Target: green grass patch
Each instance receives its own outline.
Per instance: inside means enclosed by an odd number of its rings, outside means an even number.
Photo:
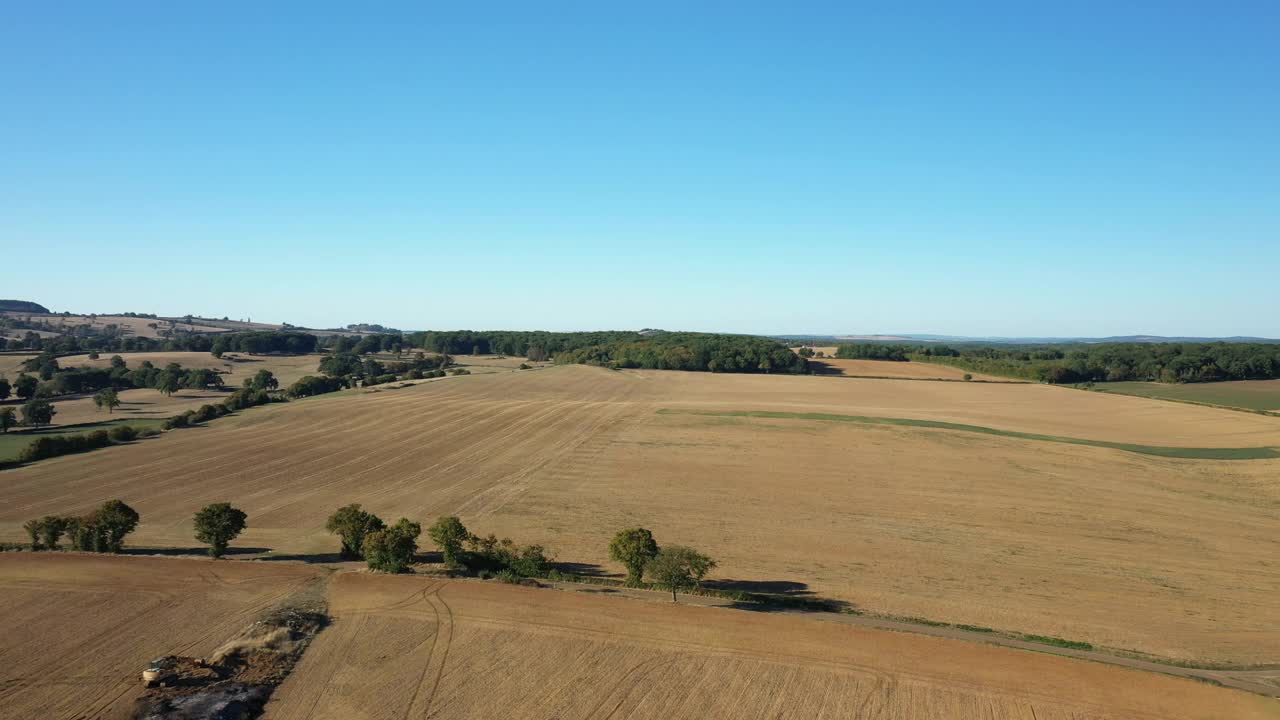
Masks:
[[[1183,459],[1246,460],[1280,458],[1280,449],[1269,447],[1224,448],[1206,448],[1155,446],[1113,442],[1003,430],[982,426],[927,420],[818,413],[806,413],[771,411],[702,411],[671,409],[658,409],[658,414],[680,414],[715,417],[745,417],[775,419],[791,419],[916,427],[974,433],[1040,441],[1099,447],[1162,457]]]
[[[1108,382],[1095,384],[1092,389],[1111,393],[1259,411],[1280,411],[1280,380],[1251,380],[1202,383],[1174,384],[1146,382]]]
[[[8,463],[15,462],[20,452],[38,436],[57,436],[82,434],[98,430],[109,430],[114,426],[129,425],[139,429],[150,427],[159,428],[164,421],[160,419],[118,419],[96,422],[31,429],[11,430],[0,435],[0,463]]]
[[[1087,642],[1079,641],[1075,641],[1049,636],[1030,634],[1024,634],[1019,637],[1027,641],[1069,649],[1082,650],[1094,650],[1093,645]]]

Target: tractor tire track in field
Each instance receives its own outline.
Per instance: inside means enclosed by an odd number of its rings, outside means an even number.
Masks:
[[[403,589],[416,579],[341,572],[333,589],[338,606],[388,608],[352,611],[379,622],[358,633],[318,640],[317,674],[292,678],[283,690],[280,718],[338,717],[379,697],[404,719],[491,716],[496,707],[521,720],[550,717],[616,720],[627,717],[852,717],[918,719],[940,717],[1055,720],[1070,718],[1157,720],[1213,716],[1181,710],[1183,700],[1242,703],[1249,697],[1205,685],[973,643],[834,627],[799,617],[619,600],[465,580],[429,581],[407,604]],[[398,653],[385,665],[368,665],[371,652],[412,628],[433,625],[435,629],[427,643]],[[384,667],[389,674],[384,686],[373,690],[364,679]],[[314,706],[319,684],[328,692],[348,693]],[[1231,711],[1217,716],[1267,717]],[[1081,694],[1080,687],[1095,687],[1097,692]],[[424,664],[404,666],[410,656]],[[453,642],[464,631],[466,645]]]

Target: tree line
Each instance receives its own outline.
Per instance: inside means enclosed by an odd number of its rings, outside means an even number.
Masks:
[[[179,332],[167,338],[151,338],[126,334],[124,330],[114,325],[99,327],[83,324],[68,328],[45,323],[36,328],[60,333],[53,337],[44,337],[29,329],[21,338],[0,339],[0,349],[12,351],[26,351],[46,352],[56,355],[66,355],[93,352],[174,352],[179,351],[210,352],[220,357],[224,352],[241,352],[255,354],[304,354],[316,351],[320,339],[312,333],[292,330],[215,333]],[[0,318],[0,328],[31,324],[9,318]]]
[[[1049,383],[1068,384],[1090,382],[1145,381],[1168,383],[1187,383],[1280,378],[1280,344],[1219,342],[1207,343],[1109,343],[1038,345],[967,345],[956,347],[945,345],[915,345],[862,343],[839,345],[836,357],[899,360],[915,360],[946,364],[974,371]]]
[[[659,369],[739,373],[804,373],[808,371],[808,361],[777,341],[756,336],[691,333],[661,333],[636,340],[605,343],[562,352],[554,357],[558,364],[573,363],[618,368]]]
[[[23,526],[30,538],[30,546],[33,551],[61,549],[60,541],[65,534],[70,549],[87,552],[120,553],[123,548],[124,538],[136,529],[140,521],[138,512],[119,499],[108,501],[92,512],[79,516],[63,516],[49,515],[28,521]],[[231,541],[245,529],[247,514],[225,502],[207,505],[193,516],[196,540],[209,545],[208,553],[215,558],[223,557]]]
[[[543,545],[517,545],[509,539],[473,534],[457,516],[443,516],[426,528],[428,536],[440,550],[443,563],[449,571],[516,582],[523,578],[559,578]],[[340,539],[340,558],[347,560],[364,560],[371,570],[390,573],[406,573],[418,559],[418,539],[423,531],[420,524],[403,517],[392,525],[355,503],[337,509],[326,521],[326,529]],[[660,547],[649,529],[637,527],[620,530],[609,543],[609,556],[627,569],[626,585],[641,588],[647,575],[653,585],[671,590],[674,603],[677,591],[696,591],[707,572],[716,566],[715,561],[691,548],[675,545]],[[141,519],[136,510],[117,498],[82,516],[47,515],[24,523],[32,551],[61,549],[60,540],[66,535],[70,549],[90,552],[121,553],[125,537],[135,531]],[[247,514],[224,501],[204,506],[193,515],[194,537],[208,546],[208,554],[216,559],[225,556],[232,541],[247,527]]]
[[[0,377],[0,400],[6,399],[11,393],[23,400],[81,394],[106,389],[153,388],[167,395],[182,389],[222,389],[224,382],[219,371],[206,368],[186,368],[177,363],[170,363],[161,369],[146,359],[134,369],[129,368],[126,361],[118,354],[111,358],[109,367],[103,368],[86,366],[63,368],[52,354],[45,352],[22,363],[23,371],[12,383]],[[96,359],[96,354],[90,354],[91,359]]]

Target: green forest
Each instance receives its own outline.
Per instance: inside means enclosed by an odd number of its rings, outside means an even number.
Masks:
[[[1280,378],[1280,343],[1115,343],[995,346],[987,345],[959,346],[858,343],[838,346],[836,357],[925,361],[951,365],[972,371],[1058,384],[1122,381],[1149,381],[1169,383],[1187,383]]]
[[[559,364],[576,363],[618,368],[637,368],[742,373],[804,373],[808,371],[807,361],[779,342],[761,337],[689,333],[662,333],[630,340],[617,340],[564,351],[554,357]]]

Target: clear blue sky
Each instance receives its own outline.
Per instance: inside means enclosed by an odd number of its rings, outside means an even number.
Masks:
[[[831,333],[926,332],[981,335],[1280,334],[1280,4],[1273,2],[1017,3],[407,3],[399,7],[344,3],[13,3],[0,23],[0,243],[6,263],[0,294],[73,311],[191,313],[320,326],[372,321],[407,328],[638,328]]]

